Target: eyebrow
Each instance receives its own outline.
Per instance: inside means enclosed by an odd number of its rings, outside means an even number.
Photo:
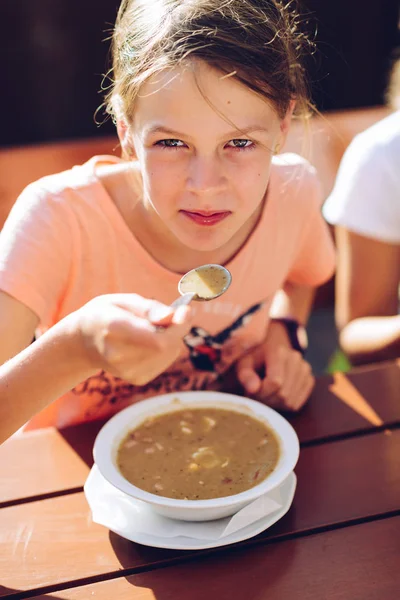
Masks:
[[[175,138],[184,138],[191,137],[186,134],[182,133],[161,125],[157,125],[152,126],[145,130],[145,134],[146,136],[158,133],[161,133],[173,136]],[[255,132],[259,132],[268,133],[268,129],[264,127],[257,125],[250,126],[240,129],[236,129],[232,131],[226,133],[223,137],[233,138],[238,135],[243,135],[250,134]]]

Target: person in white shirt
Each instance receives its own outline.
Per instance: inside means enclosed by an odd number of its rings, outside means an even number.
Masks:
[[[389,88],[391,92],[390,102],[395,112],[377,123],[356,137],[349,146],[341,162],[334,188],[323,209],[326,220],[335,226],[335,231],[338,255],[336,282],[336,300],[335,315],[339,333],[340,344],[353,364],[358,364],[389,359],[400,356],[400,326],[399,303],[400,263],[400,60],[393,70]]]

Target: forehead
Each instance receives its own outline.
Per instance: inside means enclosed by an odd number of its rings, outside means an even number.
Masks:
[[[216,132],[229,128],[230,131],[233,125],[239,129],[245,129],[256,125],[271,130],[279,126],[280,120],[270,103],[245,86],[233,76],[227,76],[204,63],[196,63],[196,65],[181,67],[162,72],[150,78],[142,87],[135,103],[133,118],[134,129],[144,130],[155,125],[164,125],[180,131],[190,131],[197,127],[209,126]]]

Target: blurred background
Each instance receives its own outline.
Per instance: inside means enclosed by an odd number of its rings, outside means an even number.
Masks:
[[[106,135],[114,130],[110,120],[99,127],[95,121],[95,111],[102,102],[100,90],[103,75],[108,67],[109,38],[120,0],[1,0],[0,5],[0,20],[2,32],[0,47],[2,59],[0,104],[2,115],[0,145],[4,147],[65,139]],[[399,15],[399,0],[300,0],[300,6],[306,17],[308,30],[316,33],[318,52],[309,64],[314,100],[318,109],[324,111],[377,105],[383,102],[385,83],[394,52],[399,43],[398,23]]]
[[[96,111],[103,101],[101,87],[104,73],[109,69],[109,41],[120,0],[0,0],[0,20],[1,28],[0,49],[2,58],[0,106],[2,115],[0,130],[0,229],[14,201],[26,185],[42,176],[69,168],[74,164],[80,164],[94,154],[119,153],[112,121],[104,119],[104,114]],[[332,187],[341,156],[353,136],[387,114],[388,109],[383,107],[387,78],[393,60],[399,56],[399,0],[298,0],[305,27],[316,40],[318,50],[307,65],[311,78],[313,101],[320,112],[330,111],[329,118],[316,119],[313,137],[313,151],[306,156],[317,168],[326,198]],[[334,300],[334,283],[332,279],[318,290],[308,328],[310,345],[307,357],[317,374],[327,371],[346,370],[350,365],[338,348],[333,312]],[[304,130],[292,127],[288,150],[302,153]],[[64,142],[55,146],[50,143]]]

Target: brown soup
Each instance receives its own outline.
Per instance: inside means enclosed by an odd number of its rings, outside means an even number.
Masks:
[[[151,493],[171,498],[194,500],[216,498],[233,495],[253,487],[262,481],[274,470],[280,454],[279,443],[274,433],[260,421],[247,415],[224,409],[195,408],[190,410],[184,410],[149,418],[125,437],[118,450],[117,461],[119,470],[126,479],[136,486]]]
[[[184,276],[183,281],[181,281],[180,288],[181,293],[194,292],[196,293],[199,299],[206,300],[214,297],[222,292],[228,283],[228,277],[226,273],[223,269],[211,265],[206,267],[200,267],[191,271]]]

